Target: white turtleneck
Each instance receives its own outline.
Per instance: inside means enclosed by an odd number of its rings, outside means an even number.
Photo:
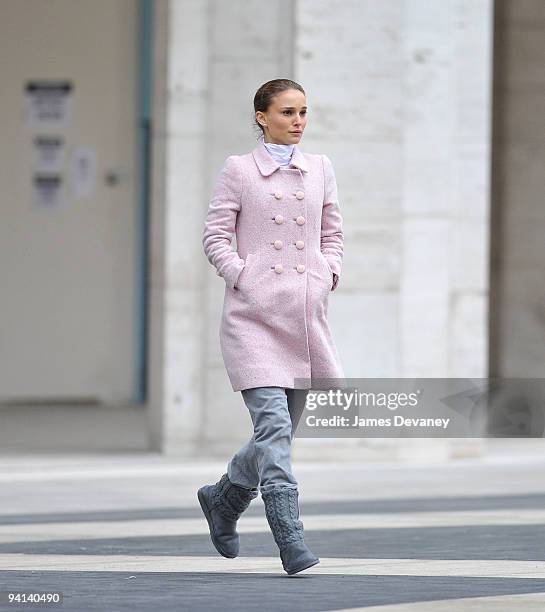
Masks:
[[[268,143],[263,140],[264,144],[270,154],[274,160],[282,166],[286,166],[290,163],[293,153],[294,148],[295,144],[284,144]]]

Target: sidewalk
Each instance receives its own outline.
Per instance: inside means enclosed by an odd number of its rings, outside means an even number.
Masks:
[[[150,454],[83,456],[11,456],[0,460],[0,590],[59,591],[65,595],[62,610],[82,612],[88,610],[280,610],[380,610],[387,612],[545,609],[545,454],[542,440],[490,440],[488,456],[477,459],[460,459],[437,465],[421,463],[293,463],[300,486],[301,515],[309,544],[322,563],[291,578],[284,574],[259,496],[239,522],[242,556],[232,560],[218,556],[209,539],[207,525],[198,507],[195,490],[204,483],[216,481],[226,468],[223,461],[192,462]],[[1,610],[27,609],[0,605]]]

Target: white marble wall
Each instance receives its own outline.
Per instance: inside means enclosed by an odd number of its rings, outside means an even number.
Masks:
[[[165,249],[165,322],[158,332],[163,338],[162,394],[156,396],[155,416],[164,415],[162,446],[170,453],[192,445],[227,456],[251,433],[251,422],[239,395],[232,392],[220,357],[218,332],[223,286],[205,259],[199,243],[210,190],[226,155],[253,149],[255,141],[251,128],[253,94],[262,82],[283,76],[297,80],[306,89],[310,118],[301,147],[304,151],[326,153],[334,162],[345,225],[345,256],[342,280],[330,303],[330,320],[348,377],[400,377],[487,376],[488,246],[492,0],[343,0],[303,0],[262,3],[257,1],[209,2],[171,0],[166,140]],[[295,456],[315,457],[321,451],[318,441],[296,440]],[[377,442],[350,441],[351,457],[376,448]],[[444,444],[429,445],[439,457],[449,453]],[[387,452],[402,456],[405,451],[384,441]]]
[[[302,0],[297,3],[296,76],[306,87],[311,111],[304,144],[309,150],[327,152],[335,166],[345,221],[346,244],[342,284],[331,305],[331,314],[347,371],[351,376],[485,376],[487,372],[486,351],[486,326],[488,251],[492,5],[489,0],[476,0],[433,2],[424,0],[352,1],[336,3]]]
[[[332,2],[301,0],[297,4],[296,78],[306,86],[310,104],[310,116],[304,143],[310,150],[326,152],[335,164],[345,222],[345,258],[342,282],[330,306],[330,316],[347,375],[355,377],[479,377],[487,375],[487,351],[489,180],[492,53],[492,2],[488,0],[443,1],[409,0]],[[463,454],[462,446],[477,448],[481,445],[472,441],[438,442],[427,441],[428,451],[436,455]],[[412,445],[384,440],[383,445],[402,457]],[[374,450],[381,441],[362,440],[359,446]],[[306,449],[298,448],[299,456],[308,455]]]
[[[488,0],[438,3],[410,0],[405,3],[404,53],[404,113],[406,120],[403,127],[402,264],[400,287],[401,374],[407,376],[442,376],[479,377],[487,375],[487,334],[489,207],[489,164],[491,149],[491,73],[492,69],[491,30],[491,4]]]

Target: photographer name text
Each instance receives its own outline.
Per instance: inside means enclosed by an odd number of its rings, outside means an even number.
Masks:
[[[307,426],[312,427],[347,427],[356,428],[390,427],[439,428],[446,429],[450,421],[450,418],[413,418],[396,415],[392,418],[388,417],[380,418],[368,418],[355,415],[352,420],[349,417],[337,415],[330,417],[318,417],[315,415],[308,415],[305,421]]]

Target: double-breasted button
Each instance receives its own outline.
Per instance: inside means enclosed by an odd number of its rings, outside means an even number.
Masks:
[[[284,221],[284,219],[283,215],[279,214],[277,214],[274,219],[276,224],[282,224]]]
[[[298,190],[295,195],[298,200],[300,200],[304,198],[304,192],[300,190]]]
[[[283,245],[282,241],[280,240],[276,240],[275,239],[274,244],[275,249],[281,249]]]
[[[305,270],[305,265],[301,264],[298,264],[296,269],[298,273],[303,273]]]
[[[275,263],[274,269],[276,273],[282,273],[283,271],[283,266],[281,263],[277,263],[276,265]]]
[[[295,242],[297,250],[298,249],[303,249],[304,247],[304,241],[300,240],[299,240]]]
[[[281,190],[276,190],[274,193],[274,197],[277,199],[281,199],[283,195]]]
[[[296,223],[301,226],[302,225],[305,223],[305,218],[302,216],[298,216],[296,219]]]

